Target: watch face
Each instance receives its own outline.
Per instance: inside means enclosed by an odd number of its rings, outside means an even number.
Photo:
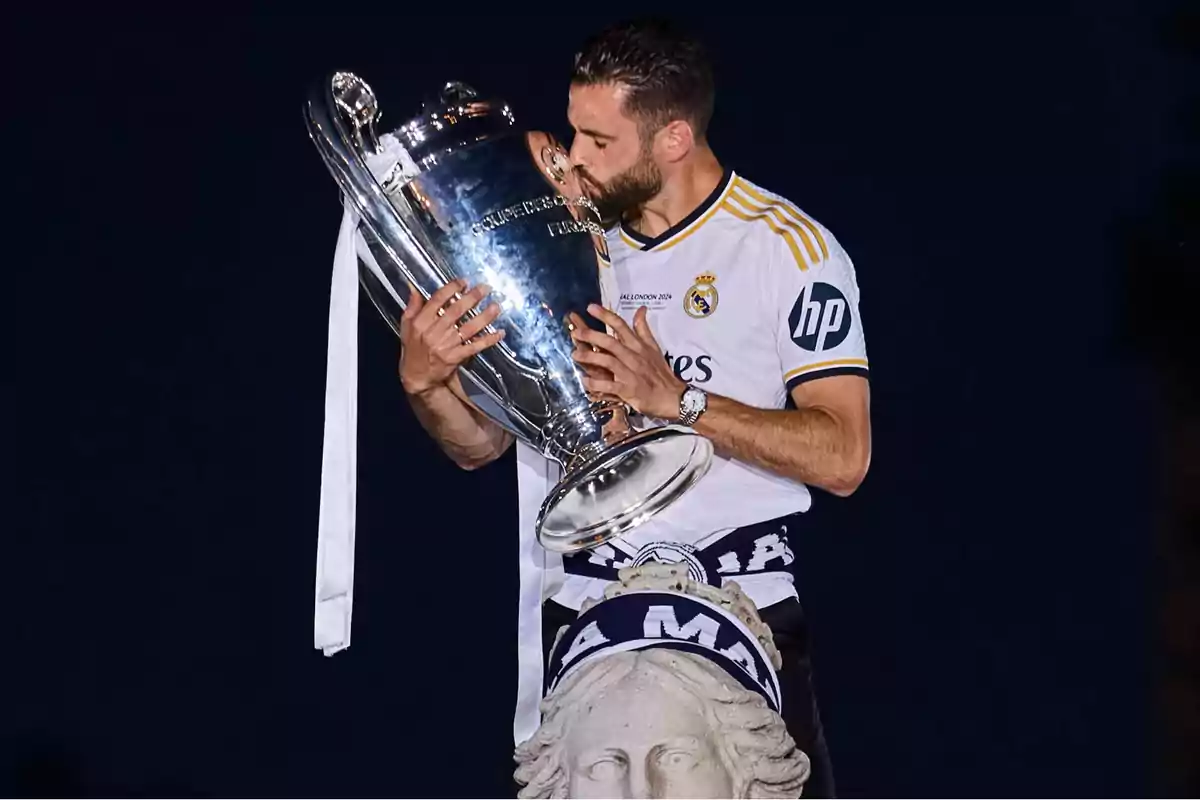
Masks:
[[[694,413],[702,409],[704,404],[704,396],[702,392],[694,388],[690,388],[683,394],[683,405],[688,413]]]

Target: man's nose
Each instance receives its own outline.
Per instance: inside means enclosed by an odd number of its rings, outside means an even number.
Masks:
[[[576,137],[571,144],[568,155],[573,167],[583,167],[586,169],[587,165],[581,142],[581,137]]]

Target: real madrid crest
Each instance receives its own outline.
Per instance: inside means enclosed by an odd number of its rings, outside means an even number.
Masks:
[[[689,288],[684,297],[684,311],[693,318],[705,318],[711,316],[716,310],[719,298],[715,284],[716,276],[710,272],[704,272],[696,277],[696,282]]]

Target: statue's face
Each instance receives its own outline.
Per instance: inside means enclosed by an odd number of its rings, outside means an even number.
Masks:
[[[732,796],[732,781],[720,758],[713,734],[694,698],[670,684],[670,680],[638,670],[599,697],[591,706],[579,709],[562,744],[570,774],[570,796],[576,798],[704,798]]]

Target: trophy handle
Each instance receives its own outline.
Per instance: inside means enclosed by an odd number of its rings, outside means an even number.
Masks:
[[[375,124],[380,116],[374,94],[363,80],[348,73],[337,72],[315,89],[305,106],[305,123],[311,138],[347,202],[351,203],[365,226],[375,235],[374,247],[388,255],[388,261],[396,265],[409,283],[419,288],[429,284],[444,285],[454,277],[439,264],[430,251],[400,220],[380,181],[375,178],[359,151],[349,143],[356,143],[366,152],[379,152],[379,139],[375,132]],[[419,276],[411,271],[414,266],[427,274]],[[393,249],[392,242],[398,243],[401,253]]]
[[[504,389],[504,384],[495,370],[487,361],[476,356],[472,359],[494,379],[490,384],[472,370],[461,368],[458,371],[464,390],[480,410],[515,436],[530,441],[539,434],[539,427],[512,404]],[[380,256],[391,252],[383,247],[369,227],[360,226],[359,232],[366,246],[366,253],[359,252],[359,276],[366,294],[397,337],[400,337],[399,320],[409,301],[409,289],[396,287],[395,282],[387,280],[380,266],[376,248],[380,248]],[[396,269],[407,277],[411,273],[401,264],[396,264]]]
[[[438,261],[432,250],[412,232],[422,227],[404,224],[405,202],[394,202],[388,194],[398,192],[402,184],[388,179],[386,188],[374,175],[361,153],[378,153],[382,144],[374,128],[381,115],[375,95],[367,83],[351,73],[337,72],[313,89],[305,108],[305,121],[309,135],[347,202],[360,216],[359,230],[375,260],[372,301],[398,335],[397,324],[383,307],[393,301],[402,311],[407,301],[391,288],[397,282],[387,279],[380,267],[390,266],[401,274],[403,283],[417,288],[427,300],[429,292],[426,287],[444,285],[456,277]],[[526,419],[502,392],[503,383],[497,379],[495,388],[472,378],[473,384],[509,411],[498,421],[516,435],[537,442],[541,428]],[[507,368],[528,376],[530,385],[539,385],[545,371],[525,364],[508,344],[503,341],[469,361],[485,368],[491,376],[499,372],[490,359],[503,359]],[[460,367],[460,375],[469,372]]]

